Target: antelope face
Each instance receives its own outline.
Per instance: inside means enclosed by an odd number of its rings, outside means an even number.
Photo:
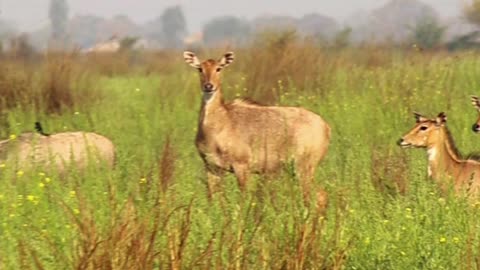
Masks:
[[[471,100],[472,104],[479,113],[479,117],[478,117],[476,122],[473,124],[472,128],[473,132],[478,133],[480,133],[480,100],[479,98],[475,96],[471,96]]]
[[[446,115],[442,112],[434,119],[429,119],[417,113],[414,114],[416,121],[416,125],[406,134],[398,141],[398,145],[404,148],[412,147],[419,148],[424,148],[430,145],[435,144],[438,139],[439,132],[441,128],[445,125],[446,121]]]
[[[234,61],[234,56],[233,52],[229,52],[224,55],[221,59],[217,61],[212,59],[207,60],[203,62],[200,61],[193,52],[185,51],[184,54],[184,58],[186,63],[198,70],[200,77],[201,88],[204,93],[212,94],[219,89],[220,85],[220,75],[222,70]]]

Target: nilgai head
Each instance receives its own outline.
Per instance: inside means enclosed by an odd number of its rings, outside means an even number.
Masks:
[[[184,54],[184,58],[186,63],[198,70],[200,76],[201,88],[204,93],[212,94],[219,89],[220,85],[220,75],[222,70],[229,65],[234,61],[234,52],[226,52],[220,60],[215,60],[211,59],[201,62],[193,52],[185,51]]]
[[[441,131],[445,126],[447,119],[446,113],[440,112],[436,118],[432,119],[427,118],[418,113],[414,113],[415,118],[416,122],[415,126],[398,141],[398,145],[405,148],[412,147],[420,148],[424,148],[435,144],[442,139],[442,133]]]
[[[479,117],[478,117],[476,122],[473,124],[472,129],[475,133],[480,133],[480,99],[476,96],[471,96],[471,100],[472,104],[479,113]]]

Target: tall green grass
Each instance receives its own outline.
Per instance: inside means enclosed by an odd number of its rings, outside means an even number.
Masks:
[[[19,102],[2,110],[1,138],[33,130],[33,122],[40,119],[48,132],[80,130],[95,131],[112,139],[117,147],[117,163],[115,169],[90,168],[85,172],[72,171],[68,176],[46,175],[43,170],[19,171],[10,164],[0,164],[0,269],[344,269],[478,269],[480,258],[480,204],[450,195],[441,195],[435,184],[427,178],[425,150],[401,150],[394,142],[414,125],[413,110],[432,116],[443,110],[448,116],[448,125],[459,148],[465,152],[479,149],[480,138],[469,130],[478,115],[469,102],[469,95],[480,93],[480,55],[473,53],[451,55],[440,52],[429,54],[412,51],[369,50],[325,51],[313,47],[294,44],[281,56],[267,46],[239,52],[235,63],[225,71],[223,88],[228,98],[249,95],[269,104],[302,106],[319,114],[332,126],[332,141],[327,157],[318,168],[315,183],[329,191],[330,203],[325,217],[313,205],[309,208],[304,206],[298,182],[288,170],[276,180],[253,176],[249,183],[249,192],[242,196],[232,175],[223,180],[223,190],[210,203],[207,198],[204,169],[193,143],[196,131],[200,98],[197,74],[178,59],[170,59],[169,66],[157,69],[140,61],[130,72],[120,72],[95,70],[91,59],[75,58],[71,65],[85,67],[93,74],[93,88],[101,98],[92,100],[73,97],[77,103],[54,110]],[[74,84],[79,80],[67,78],[62,91],[83,91]],[[37,77],[48,78],[44,73],[34,72],[29,82]],[[14,72],[26,72],[18,66]],[[4,101],[6,90],[0,88]],[[28,86],[25,91],[36,89]]]

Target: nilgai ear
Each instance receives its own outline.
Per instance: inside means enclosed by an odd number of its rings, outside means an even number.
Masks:
[[[413,112],[415,118],[417,123],[424,122],[428,120],[427,118],[423,116],[419,113],[417,112]]]
[[[201,67],[201,64],[199,60],[196,55],[192,52],[188,51],[185,51],[183,54],[184,58],[186,63],[193,67],[198,69],[199,68]]]
[[[436,119],[436,125],[442,125],[446,123],[447,119],[447,117],[445,113],[444,112],[440,112],[442,113],[439,113]]]
[[[474,107],[479,111],[480,111],[480,101],[478,97],[476,96],[471,96],[471,101]]]
[[[233,62],[235,57],[233,52],[226,52],[223,57],[219,60],[219,64],[221,68],[227,67],[229,65]]]

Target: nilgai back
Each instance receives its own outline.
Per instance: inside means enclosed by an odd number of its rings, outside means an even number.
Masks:
[[[295,107],[263,106],[247,100],[237,99],[229,103],[225,102],[222,94],[220,77],[223,69],[233,62],[235,55],[231,52],[227,53],[218,61],[211,59],[202,62],[191,52],[184,52],[185,61],[199,72],[202,94],[201,107],[198,124],[198,129],[195,144],[207,168],[209,193],[210,197],[215,190],[215,185],[224,172],[233,172],[236,176],[240,189],[245,190],[249,172],[265,174],[277,172],[283,168],[287,162],[293,161],[298,175],[302,185],[305,198],[309,196],[313,176],[316,168],[319,163],[326,155],[330,141],[330,127],[320,116],[303,108]]]
[[[48,169],[53,168],[64,174],[69,164],[81,170],[86,168],[89,162],[98,163],[102,162],[113,168],[115,155],[115,147],[111,140],[101,135],[89,132],[66,132],[54,134],[48,134],[44,133],[40,125],[36,124],[37,133],[23,133],[13,140],[6,140],[0,141],[0,162],[14,162],[18,168],[29,168],[37,166],[42,166]]]

